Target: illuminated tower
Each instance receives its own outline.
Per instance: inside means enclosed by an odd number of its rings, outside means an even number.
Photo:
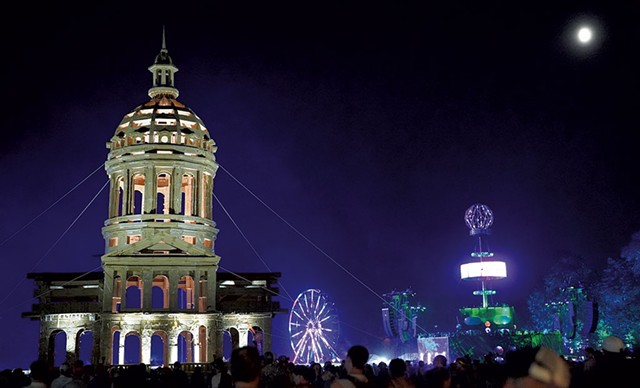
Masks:
[[[166,327],[177,338],[204,347],[206,338],[192,340],[192,325],[200,328],[196,331],[210,331],[210,321],[194,313],[204,313],[215,310],[216,271],[220,257],[214,254],[214,243],[218,231],[212,218],[212,205],[213,183],[217,167],[214,156],[216,145],[202,121],[192,110],[177,100],[179,94],[174,84],[175,74],[178,70],[168,53],[163,35],[162,48],[149,69],[152,74],[153,87],[148,90],[149,100],[125,115],[107,146],[110,151],[105,166],[110,182],[109,216],[102,231],[106,244],[102,262],[105,278],[103,311],[115,314],[112,327],[119,328],[128,323],[122,320],[123,315],[156,312],[189,313],[190,320],[182,325]],[[170,343],[169,359],[177,359],[177,341],[171,341],[172,335],[166,333]],[[195,360],[206,359],[205,354],[196,352]],[[168,318],[164,315],[156,317],[154,324]],[[186,338],[178,337],[181,332],[188,333]],[[144,349],[144,334],[141,338]]]
[[[470,229],[470,236],[475,237],[476,241],[475,249],[470,255],[479,259],[479,261],[461,265],[461,279],[466,280],[476,280],[481,282],[481,290],[474,291],[474,295],[482,295],[482,307],[487,309],[488,305],[487,295],[495,295],[495,291],[486,289],[485,284],[486,280],[501,279],[506,277],[506,264],[501,261],[488,261],[485,259],[493,257],[493,253],[489,251],[487,242],[483,241],[483,237],[491,234],[490,226],[493,224],[493,213],[486,205],[478,204],[473,204],[465,213],[465,222]]]
[[[204,123],[191,109],[177,100],[179,93],[174,84],[177,69],[169,55],[163,33],[161,50],[148,70],[152,73],[152,86],[148,91],[149,99],[125,115],[106,146],[109,150],[105,168],[110,183],[108,216],[101,231],[105,241],[105,254],[101,257],[102,273],[31,273],[26,276],[36,281],[39,303],[22,316],[40,320],[39,357],[53,363],[54,344],[60,334],[65,333],[67,359],[80,358],[92,363],[166,365],[179,361],[184,364],[201,363],[205,369],[216,355],[223,355],[223,335],[229,334],[231,348],[252,344],[264,351],[270,351],[273,313],[284,312],[272,298],[279,293],[273,286],[280,273],[244,273],[218,272],[219,256],[215,254],[215,243],[218,231],[212,213],[214,179],[218,167],[215,157],[217,147]],[[80,343],[86,333],[92,333],[91,355],[80,354]]]

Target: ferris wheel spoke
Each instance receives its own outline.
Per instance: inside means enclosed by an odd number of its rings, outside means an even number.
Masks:
[[[307,335],[306,331],[304,334],[297,343],[296,348],[293,350],[297,353],[301,353],[304,348],[305,343],[308,341]]]
[[[311,319],[308,306],[300,306],[300,310],[299,311],[301,315],[301,319],[307,321]]]
[[[305,318],[299,314],[299,312],[295,310],[292,310],[292,313],[296,316],[301,320],[304,320]]]
[[[322,316],[322,313],[323,315],[325,309],[327,306],[327,304],[323,304],[319,307],[321,307],[320,311],[318,311],[316,315],[318,316]]]
[[[330,315],[327,315],[327,316],[320,320],[319,322],[321,323],[326,321],[334,317]]]

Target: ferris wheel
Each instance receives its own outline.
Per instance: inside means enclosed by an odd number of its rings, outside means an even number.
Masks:
[[[317,289],[308,289],[298,295],[293,304],[289,318],[289,330],[291,345],[295,355],[292,363],[307,364],[314,362],[323,363],[327,361],[335,361],[339,359],[335,348],[339,335],[339,323],[336,307],[326,294]]]

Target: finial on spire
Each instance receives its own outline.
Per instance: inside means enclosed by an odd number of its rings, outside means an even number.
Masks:
[[[162,45],[161,50],[163,51],[167,51],[166,45],[165,32],[165,27],[163,24],[162,37]]]

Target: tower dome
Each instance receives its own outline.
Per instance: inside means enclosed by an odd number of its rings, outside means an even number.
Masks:
[[[188,107],[177,100],[179,92],[174,85],[175,74],[178,70],[168,53],[164,32],[163,33],[161,52],[156,55],[154,62],[148,69],[153,75],[153,85],[148,92],[150,100],[138,106],[124,116],[107,146],[112,152],[110,157],[118,157],[128,152],[113,152],[119,148],[132,147],[153,144],[169,144],[201,149],[209,153],[216,153],[216,146],[202,120]],[[184,152],[191,153],[186,149]]]
[[[153,144],[166,144],[179,145],[191,148],[196,148],[206,151],[215,153],[217,148],[202,120],[189,108],[184,104],[180,102],[171,94],[156,94],[148,101],[140,105],[125,115],[116,129],[115,133],[107,147],[112,151],[122,148]]]

